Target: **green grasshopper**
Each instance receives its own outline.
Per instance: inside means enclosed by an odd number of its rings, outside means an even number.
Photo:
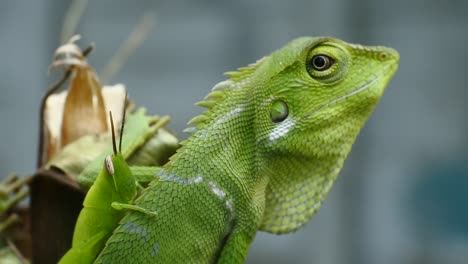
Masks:
[[[138,191],[138,185],[136,177],[132,174],[132,170],[140,175],[139,177],[151,177],[159,169],[156,167],[138,167],[131,169],[127,164],[122,153],[122,141],[125,118],[125,111],[123,117],[118,150],[117,150],[114,127],[111,112],[110,115],[111,125],[113,154],[105,157],[104,162],[104,166],[91,187],[88,192],[83,203],[84,208],[80,212],[75,228],[72,244],[72,248],[63,256],[59,263],[91,263],[97,256],[122,217],[125,212],[120,209],[125,209],[138,210],[151,215],[155,214],[139,208],[131,204]],[[163,118],[157,121],[156,127],[162,127],[167,123],[167,119]]]

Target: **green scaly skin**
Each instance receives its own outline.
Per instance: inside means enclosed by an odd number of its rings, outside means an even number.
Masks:
[[[397,68],[399,56],[395,50],[383,47],[367,47],[350,44],[331,38],[298,38],[279,50],[249,66],[229,73],[230,79],[216,85],[205,101],[198,104],[207,107],[208,111],[190,121],[197,126],[192,135],[157,175],[159,179],[152,182],[135,201],[135,205],[157,214],[157,218],[141,211],[129,210],[94,263],[241,263],[245,260],[249,246],[258,230],[280,234],[297,230],[306,223],[319,208],[335,180],[358,133],[376,105]],[[315,55],[325,55],[328,63],[326,69],[319,69],[323,63],[317,62]]]

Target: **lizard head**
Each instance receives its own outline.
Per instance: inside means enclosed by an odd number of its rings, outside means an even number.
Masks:
[[[368,47],[351,44],[332,38],[323,37],[319,38],[299,38],[253,64],[226,74],[231,78],[217,84],[199,105],[209,108],[202,114],[192,119],[189,123],[197,126],[188,130],[194,134],[185,145],[203,146],[204,161],[211,161],[210,168],[225,162],[226,170],[236,171],[236,175],[250,175],[255,187],[245,192],[253,197],[264,211],[259,230],[275,233],[285,233],[296,230],[306,223],[320,207],[340,171],[357,135],[379,100],[398,66],[399,55],[395,50],[383,47]],[[177,153],[186,153],[183,146]],[[240,185],[246,185],[244,180]]]
[[[264,87],[256,87],[254,93],[257,107],[255,122],[257,149],[262,164],[258,169],[270,179],[267,188],[265,213],[260,229],[274,233],[286,233],[297,229],[307,222],[314,213],[318,210],[336,178],[360,130],[383,94],[385,88],[397,69],[399,56],[395,50],[383,47],[368,47],[351,44],[332,38],[300,38],[291,42],[282,49],[261,60],[250,78],[262,78],[252,83],[264,83]]]

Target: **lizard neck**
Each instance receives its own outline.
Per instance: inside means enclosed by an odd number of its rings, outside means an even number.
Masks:
[[[215,194],[225,194],[226,199],[232,199],[236,220],[248,223],[256,229],[256,225],[251,221],[259,222],[263,212],[265,196],[264,195],[267,182],[267,178],[257,173],[256,135],[254,127],[255,111],[252,96],[244,96],[237,90],[226,95],[229,99],[221,102],[211,110],[210,120],[206,121],[183,145],[176,155],[164,168],[164,172],[171,177],[178,177],[185,181],[199,184],[203,182],[209,185]],[[241,219],[245,217],[250,219]]]

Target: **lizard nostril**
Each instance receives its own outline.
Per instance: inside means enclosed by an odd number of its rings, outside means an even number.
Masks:
[[[379,55],[379,59],[382,61],[384,61],[388,59],[389,55],[385,52],[381,52]]]
[[[386,50],[382,50],[377,54],[377,58],[381,61],[385,61],[393,59],[398,61],[399,57],[398,52],[395,51],[395,50],[387,48]]]

